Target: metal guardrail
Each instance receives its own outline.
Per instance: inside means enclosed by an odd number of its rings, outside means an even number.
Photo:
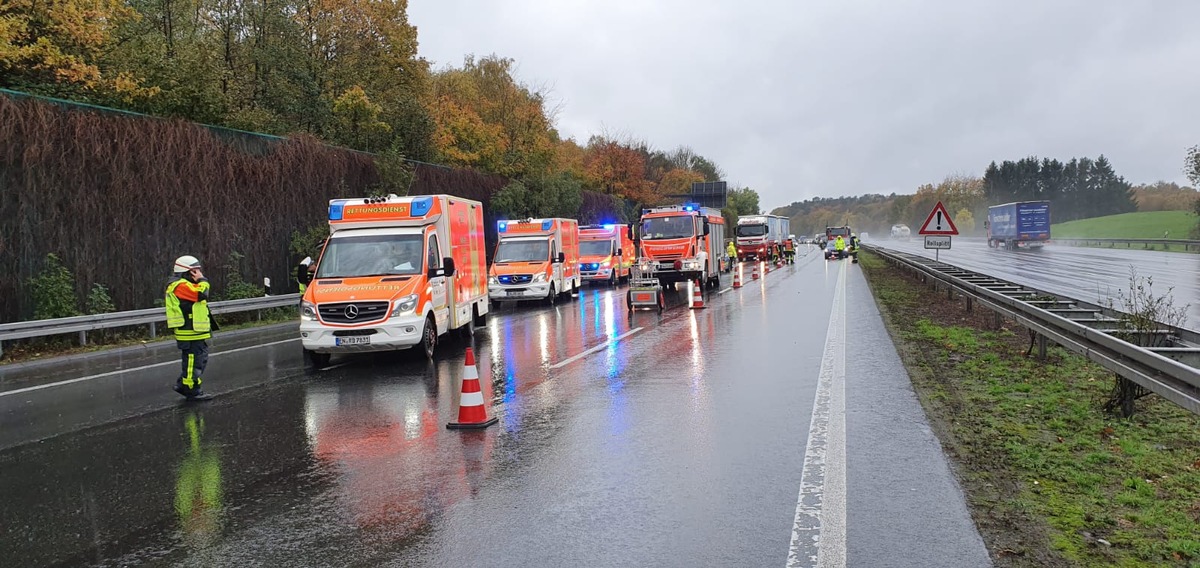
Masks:
[[[0,324],[0,356],[4,341],[78,333],[81,346],[87,343],[86,335],[88,331],[113,328],[149,325],[151,338],[157,336],[157,324],[166,322],[165,312],[163,308],[149,308],[121,312]],[[299,305],[300,293],[280,295],[221,301],[208,303],[210,310],[214,315],[254,311]]]
[[[1139,332],[1121,328],[1121,313],[1113,309],[1003,280],[923,257],[870,245],[864,247],[896,265],[906,268],[938,286],[945,286],[951,295],[957,292],[966,298],[969,310],[974,302],[1016,321],[1038,335],[1040,352],[1044,357],[1047,341],[1052,341],[1161,396],[1196,414],[1200,414],[1200,332],[1159,324],[1157,329]],[[1154,346],[1145,347],[1129,342],[1123,336]]]
[[[1127,248],[1132,248],[1132,245],[1141,245],[1146,249],[1152,249],[1160,245],[1165,248],[1169,245],[1182,246],[1185,252],[1194,248],[1200,252],[1200,241],[1181,239],[1130,239],[1108,238],[1090,238],[1062,239],[1056,238],[1051,241],[1060,244],[1069,244],[1079,246],[1085,246],[1094,245],[1098,246],[1107,245],[1112,248],[1119,244],[1125,244]]]

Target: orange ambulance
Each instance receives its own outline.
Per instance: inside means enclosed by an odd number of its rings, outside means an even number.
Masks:
[[[501,220],[497,222],[498,241],[488,280],[488,294],[491,300],[543,300],[552,305],[560,296],[568,297],[583,284],[579,270],[579,229],[577,220],[558,218],[545,219]]]
[[[584,226],[580,228],[580,268],[582,279],[589,282],[603,282],[615,287],[620,281],[629,277],[631,268],[636,260],[636,248],[629,236],[629,225],[605,224]]]
[[[482,203],[449,195],[401,197],[390,195],[386,197],[330,200],[329,209],[330,233],[301,303],[300,337],[308,361],[316,367],[326,367],[332,354],[393,350],[414,347],[431,357],[441,336],[455,329],[469,337],[475,325],[483,325],[489,309],[486,281],[486,261]]]

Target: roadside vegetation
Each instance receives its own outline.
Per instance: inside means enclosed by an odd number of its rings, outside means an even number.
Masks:
[[[1115,382],[1112,374],[1058,347],[1050,348],[1046,362],[1026,356],[1028,341],[1025,331],[1010,323],[995,329],[992,313],[967,313],[961,301],[951,302],[868,253],[860,261],[932,425],[956,468],[976,522],[997,566],[1200,566],[1200,418],[1154,395],[1138,400],[1138,412],[1126,420],[1102,410]]]
[[[1197,216],[1193,211],[1150,211],[1127,213],[1060,223],[1052,225],[1051,235],[1055,238],[1110,238],[1155,239],[1169,238],[1176,239],[1187,239],[1197,223]]]

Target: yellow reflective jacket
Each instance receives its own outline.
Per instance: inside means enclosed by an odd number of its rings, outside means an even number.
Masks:
[[[177,340],[192,341],[211,339],[212,324],[207,303],[210,286],[207,280],[194,283],[186,278],[182,277],[168,284],[165,295],[165,308],[168,328],[172,329]]]

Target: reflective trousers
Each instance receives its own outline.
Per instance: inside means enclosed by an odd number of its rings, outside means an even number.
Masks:
[[[200,389],[202,376],[208,360],[208,346],[206,340],[186,341],[177,339],[177,346],[181,352],[181,372],[177,383],[189,391],[196,391]]]

